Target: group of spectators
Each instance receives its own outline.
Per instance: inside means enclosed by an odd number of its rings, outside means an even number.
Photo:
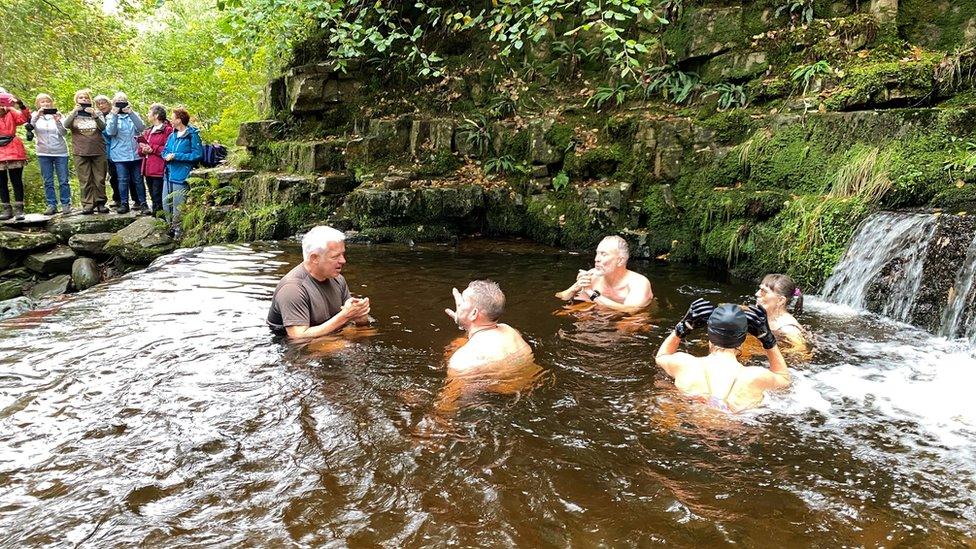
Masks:
[[[36,153],[44,185],[47,208],[44,213],[52,216],[60,211],[66,214],[72,211],[69,177],[69,145],[79,183],[82,214],[109,213],[105,182],[107,178],[111,186],[112,204],[117,213],[124,214],[131,210],[146,215],[156,215],[162,211],[176,217],[188,190],[187,179],[193,167],[203,156],[203,145],[197,129],[189,124],[189,113],[183,108],[173,108],[170,118],[164,105],[156,103],[149,108],[145,120],[133,109],[125,93],[117,92],[111,100],[105,95],[92,96],[90,90],[82,89],[74,93],[74,107],[68,112],[60,112],[51,96],[45,93],[38,94],[35,101],[36,111],[32,112],[22,100],[0,88],[0,221],[24,218],[24,195],[23,170],[28,161],[26,147],[16,132],[17,126],[26,125],[28,139],[36,138]],[[12,202],[8,180],[14,190]]]

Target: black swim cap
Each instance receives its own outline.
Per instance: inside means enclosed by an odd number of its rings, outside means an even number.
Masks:
[[[715,308],[708,320],[707,328],[708,338],[711,343],[719,347],[732,349],[740,347],[746,338],[748,327],[748,320],[742,308],[738,305],[725,303]]]

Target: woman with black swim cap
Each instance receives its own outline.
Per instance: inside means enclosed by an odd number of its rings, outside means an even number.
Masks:
[[[766,391],[789,387],[790,374],[769,324],[766,312],[761,305],[745,308],[732,304],[722,304],[717,307],[704,299],[694,301],[686,314],[663,343],[656,356],[656,364],[675,380],[675,386],[681,391],[703,399],[716,408],[732,412],[738,412],[761,405]],[[761,342],[769,361],[769,368],[743,366],[736,358],[747,334],[753,334]],[[677,351],[682,341],[694,330],[706,326],[710,353],[704,358]]]

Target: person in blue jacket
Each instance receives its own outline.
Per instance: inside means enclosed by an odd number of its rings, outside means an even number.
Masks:
[[[166,163],[166,180],[164,184],[164,209],[171,217],[174,231],[179,233],[179,211],[189,189],[187,180],[194,165],[202,159],[203,153],[203,145],[197,129],[188,125],[189,119],[189,114],[184,108],[174,108],[172,121],[173,131],[168,138],[162,155]]]
[[[104,132],[109,138],[108,156],[110,161],[114,163],[117,171],[120,203],[116,213],[124,214],[129,212],[129,196],[135,203],[132,208],[145,214],[149,213],[146,203],[146,191],[141,171],[142,160],[138,154],[136,138],[145,129],[145,124],[129,103],[126,94],[119,92],[113,97],[113,105],[107,118]]]

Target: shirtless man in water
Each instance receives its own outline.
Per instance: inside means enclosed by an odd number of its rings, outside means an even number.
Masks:
[[[617,311],[629,313],[635,312],[648,306],[653,298],[653,294],[649,280],[641,274],[628,270],[626,265],[629,258],[629,246],[621,236],[606,236],[598,245],[594,262],[594,268],[588,271],[580,271],[574,284],[565,290],[556,294],[557,298],[568,301],[574,299],[593,302],[597,305]]]
[[[761,405],[765,392],[788,387],[791,381],[790,374],[768,322],[766,311],[760,306],[750,306],[746,311],[738,305],[724,304],[716,307],[706,300],[700,299],[693,302],[687,313],[663,343],[656,356],[656,362],[675,382],[675,386],[681,391],[703,399],[716,408],[732,412],[738,412]],[[742,365],[736,358],[748,332],[757,337],[765,350],[769,363],[769,368]],[[709,356],[699,357],[678,351],[681,341],[695,329],[707,326],[709,345]]]
[[[449,360],[448,367],[449,373],[471,372],[485,367],[510,365],[514,363],[532,359],[532,350],[516,330],[505,324],[498,322],[505,306],[505,297],[497,283],[487,280],[471,281],[463,292],[453,289],[456,306],[455,310],[445,309],[447,314],[467,336],[467,342],[455,351]]]

